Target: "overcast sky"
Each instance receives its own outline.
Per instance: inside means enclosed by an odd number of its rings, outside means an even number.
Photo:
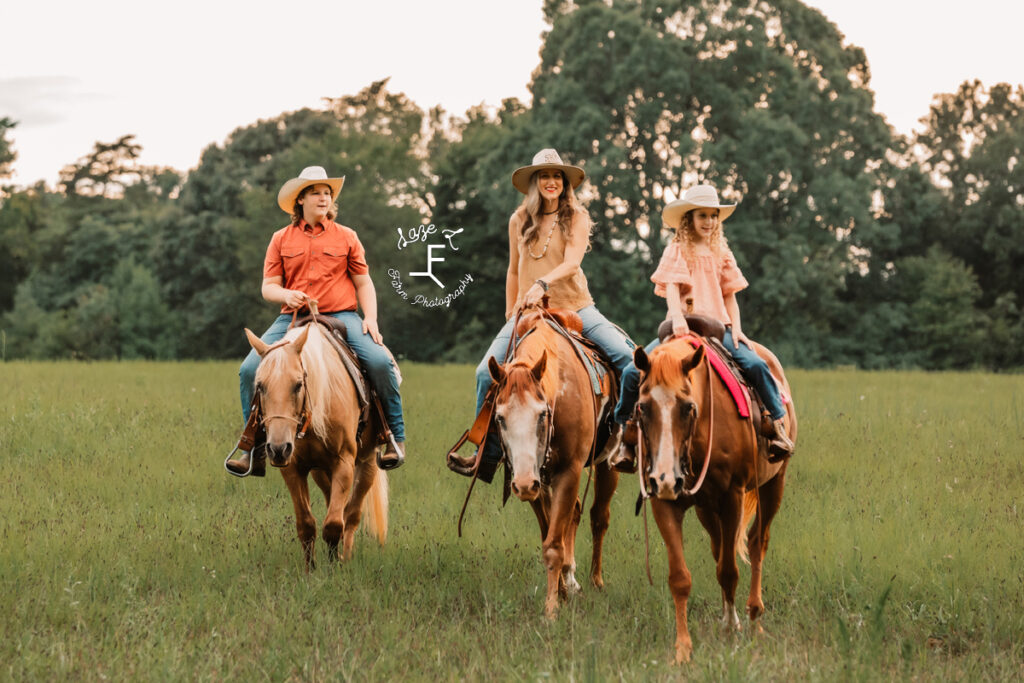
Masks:
[[[132,0],[52,0],[45,2],[6,0],[0,7],[0,114],[20,122],[11,135],[17,152],[14,183],[27,186],[42,178],[53,185],[61,167],[89,153],[95,143],[134,133],[143,150],[141,162],[187,170],[195,167],[205,146],[221,142],[237,127],[303,107],[320,107],[323,97],[353,94],[376,79],[391,76],[390,89],[404,92],[424,110],[438,104],[456,113],[481,102],[496,105],[505,97],[528,99],[527,85],[539,59],[543,23],[540,0],[499,0],[369,1],[335,0],[306,4],[248,0],[178,0],[170,4]],[[1024,83],[1024,61],[1020,57],[1020,28],[1024,23],[1024,0],[975,0],[969,3],[937,0],[805,0],[838,25],[848,41],[866,49],[878,109],[899,132],[908,133],[926,113],[934,92],[952,92],[964,79],[979,78],[985,83]]]

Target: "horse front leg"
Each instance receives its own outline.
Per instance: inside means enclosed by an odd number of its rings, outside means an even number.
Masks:
[[[557,615],[560,598],[565,597],[565,593],[563,573],[566,568],[565,541],[567,530],[572,521],[577,503],[577,493],[579,482],[579,466],[571,466],[557,476],[552,485],[552,496],[550,511],[548,533],[543,544],[543,557],[547,572],[547,588],[545,606],[546,617],[553,620]]]
[[[692,651],[692,643],[687,624],[687,604],[692,584],[691,575],[686,565],[683,552],[682,523],[684,508],[673,501],[666,501],[651,497],[651,506],[653,515],[666,547],[669,566],[668,584],[674,602],[676,626],[675,663],[689,662]]]
[[[751,579],[750,592],[747,603],[747,615],[758,632],[764,632],[757,620],[764,614],[765,609],[762,598],[762,570],[770,536],[769,529],[775,515],[780,508],[784,484],[784,474],[780,473],[760,488],[760,507],[748,534],[748,546],[751,564]]]
[[[311,511],[308,486],[306,476],[299,474],[294,464],[281,470],[282,476],[289,490],[292,499],[297,533],[303,552],[306,570],[308,572],[315,568],[315,557],[314,553],[316,532],[316,521]]]
[[[339,553],[339,545],[343,535],[346,531],[344,511],[351,491],[353,476],[353,456],[349,453],[342,452],[330,473],[331,487],[331,493],[323,528],[323,538],[329,549],[329,556],[331,560],[340,559],[344,560],[349,558],[343,553]]]
[[[590,518],[593,546],[591,569],[591,582],[598,590],[604,587],[602,568],[603,541],[610,522],[610,506],[612,497],[617,487],[619,476],[618,472],[610,468],[606,461],[596,467],[595,497],[590,512]]]

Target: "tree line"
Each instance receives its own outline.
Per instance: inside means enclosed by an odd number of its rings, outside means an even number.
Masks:
[[[138,164],[140,148],[131,135],[105,144],[61,170],[58,186],[6,187],[0,192],[0,339],[3,358],[241,358],[247,348],[241,328],[263,329],[277,312],[259,297],[263,254],[271,234],[288,221],[276,206],[277,189],[304,166],[320,165],[347,178],[339,203],[339,221],[357,230],[368,252],[386,343],[401,357],[424,361],[476,361],[503,321],[508,218],[520,198],[508,179],[542,147],[553,147],[589,174],[581,195],[593,221],[592,248],[583,265],[602,312],[642,342],[652,335],[666,308],[648,279],[670,234],[659,218],[664,203],[695,182],[709,182],[738,207],[725,232],[751,287],[739,295],[746,331],[795,366],[852,365],[867,368],[1018,368],[1024,365],[1024,167],[1024,92],[1020,86],[965,82],[953,93],[936,95],[917,135],[900,137],[875,110],[866,58],[821,13],[796,0],[740,3],[717,0],[544,2],[547,27],[528,105],[514,99],[459,115],[422,108],[381,81],[323,104],[243,126],[204,151],[199,166],[188,174]],[[453,232],[439,262],[428,264],[427,243],[398,239],[430,224]],[[0,117],[0,178],[10,175],[16,121]],[[430,265],[445,290],[408,275]],[[459,295],[442,300],[467,273]]]

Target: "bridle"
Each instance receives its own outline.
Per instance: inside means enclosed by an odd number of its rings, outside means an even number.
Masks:
[[[280,419],[292,421],[296,423],[296,433],[295,438],[300,439],[304,437],[310,426],[311,422],[311,411],[308,404],[307,377],[305,368],[302,364],[300,356],[299,361],[302,372],[301,390],[302,394],[302,407],[298,418],[288,415],[260,415],[260,423],[265,428],[270,420]],[[264,353],[264,357],[272,351],[290,344],[291,340],[280,340],[269,347]]]
[[[545,396],[543,415],[546,422],[546,426],[542,452],[543,458],[539,466],[540,479],[542,484],[547,485],[550,483],[549,458],[553,436],[554,414],[554,405],[548,401]],[[503,452],[504,463],[509,472],[513,473],[512,463],[503,436],[500,439]],[[506,378],[498,387],[498,392],[500,396],[502,386],[507,380]]]
[[[693,497],[700,489],[705,479],[710,464],[714,430],[714,401],[711,371],[711,365],[706,356],[701,362],[707,367],[708,430],[707,447],[701,472],[693,487],[684,490],[680,493],[680,497]],[[638,466],[641,495],[643,499],[649,498],[650,494],[646,488],[646,479],[653,464],[649,458],[644,458],[644,448],[645,442],[642,418],[638,409],[635,414],[638,431],[637,438],[637,448]],[[686,442],[686,446],[684,452],[681,456],[684,477],[692,476],[691,457],[693,437],[697,431],[697,422],[695,418]]]

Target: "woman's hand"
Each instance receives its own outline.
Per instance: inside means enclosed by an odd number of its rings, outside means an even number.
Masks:
[[[307,303],[309,298],[307,294],[299,290],[285,290],[285,296],[282,303],[288,308],[295,310],[297,310]]]
[[[673,314],[670,316],[672,323],[672,328],[673,336],[678,337],[685,335],[690,331],[684,315],[682,314]]]
[[[534,283],[526,293],[525,292],[522,308],[527,308],[539,304],[545,293],[545,291],[540,284]]]
[[[379,345],[382,345],[382,336],[379,331],[377,320],[368,318],[363,320],[362,327],[362,333],[370,335],[372,340]]]

